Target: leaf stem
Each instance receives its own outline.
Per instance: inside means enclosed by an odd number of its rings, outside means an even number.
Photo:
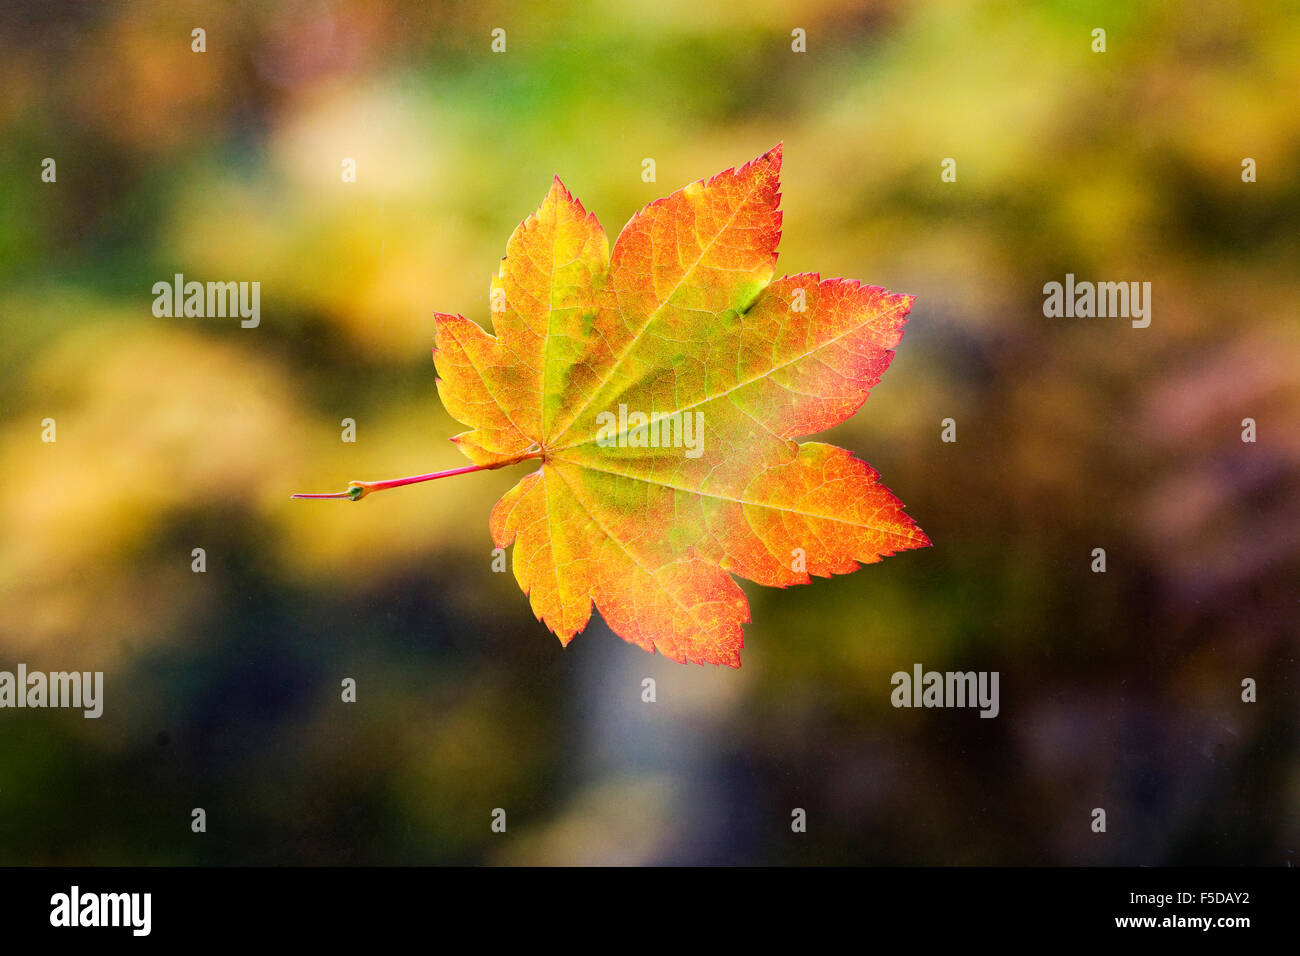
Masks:
[[[337,493],[319,494],[296,493],[290,496],[295,499],[345,499],[357,501],[373,492],[463,474],[486,470],[494,470],[527,460],[541,457],[543,452],[538,448],[516,458],[489,465],[471,465],[443,471],[401,478],[370,482],[364,481],[350,481],[346,491]]]

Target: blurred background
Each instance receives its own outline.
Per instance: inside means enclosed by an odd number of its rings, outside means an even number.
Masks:
[[[0,864],[836,863],[917,864],[1293,864],[1300,841],[1296,636],[1300,573],[1300,233],[1300,14],[1267,0],[1154,3],[576,2],[23,2],[0,15],[0,669],[105,671],[105,712],[0,711]],[[487,513],[525,469],[476,474],[350,502],[290,501],[289,494],[464,465],[433,384],[432,312],[458,312],[488,324],[488,283],[513,228],[539,204],[556,172],[613,236],[642,204],[785,142],[781,273],[843,275],[919,296],[895,363],[857,417],[825,436],[877,467],[936,546],[785,592],[753,587],[742,670],[679,666],[623,643],[597,619],[566,651],[533,617],[511,574],[492,573]],[[999,671],[1002,714],[891,708],[890,674],[912,668]],[[1152,282],[1152,321],[1044,318],[1042,286],[1070,272],[1080,279]],[[173,277],[261,282],[261,319],[154,318],[152,284]],[[493,808],[508,811],[507,834],[490,832]],[[957,160],[957,183],[939,181],[943,158]],[[342,679],[357,680],[357,703],[340,702]],[[958,442],[940,442],[941,419],[955,419]],[[1107,833],[1091,832],[1092,808],[1107,810]],[[792,809],[807,810],[807,833],[791,833]],[[1258,703],[1240,701],[1245,677],[1258,681]],[[207,833],[190,831],[194,807],[207,810]],[[1241,442],[1244,417],[1257,420],[1258,442]],[[1107,573],[1089,570],[1096,547],[1107,549]],[[57,182],[41,182],[43,158],[57,160]],[[1257,161],[1258,182],[1242,183],[1243,158]],[[356,443],[340,441],[342,419],[356,420]]]

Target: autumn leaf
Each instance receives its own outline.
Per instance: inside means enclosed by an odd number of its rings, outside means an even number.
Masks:
[[[594,606],[621,638],[677,661],[738,665],[749,605],[733,575],[777,588],[853,571],[882,557],[930,543],[872,468],[835,445],[795,441],[840,423],[857,411],[890,364],[914,297],[811,273],[773,279],[781,228],[778,146],[753,161],[650,203],[630,220],[610,249],[603,228],[556,178],[541,207],[512,234],[490,294],[495,336],[465,317],[437,314],[435,359],[440,396],[449,412],[470,429],[452,439],[474,465],[449,472],[385,482],[353,482],[343,496],[357,499],[381,488],[535,460],[539,465],[501,498],[489,517],[496,546],[513,546],[513,570],[535,613],[566,645],[587,626]]]

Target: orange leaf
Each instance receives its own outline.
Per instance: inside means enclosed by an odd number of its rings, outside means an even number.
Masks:
[[[534,457],[541,465],[502,497],[490,516],[491,535],[499,547],[513,546],[513,569],[537,616],[566,644],[589,622],[593,604],[620,637],[675,660],[738,666],[749,605],[732,575],[780,587],[851,570],[929,541],[870,467],[839,447],[793,440],[837,424],[856,412],[889,365],[914,297],[808,273],[773,280],[781,224],[778,146],[752,162],[649,204],[626,225],[610,253],[602,227],[556,180],[541,207],[514,232],[492,289],[494,336],[460,316],[438,315],[436,359],[441,397],[451,414],[471,428],[454,439],[475,464],[491,468]]]

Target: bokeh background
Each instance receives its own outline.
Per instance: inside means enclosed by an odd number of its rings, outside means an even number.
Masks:
[[[1266,0],[1211,0],[1202,4],[624,0],[620,2],[8,2],[0,21],[0,668],[105,670],[105,715],[96,722],[69,711],[0,711],[0,864],[752,863],[1292,865],[1300,839],[1296,638],[1300,573],[1300,291],[1300,13]],[[919,296],[895,364],[859,414],[827,436],[876,466],[936,544],[837,579],[785,591],[754,588],[742,670],[679,666],[625,644],[597,621],[566,650],[533,618],[511,575],[491,573],[487,512],[524,469],[470,475],[348,503],[290,501],[288,494],[463,465],[433,384],[431,314],[441,309],[488,322],[487,286],[509,234],[559,175],[613,235],[643,203],[785,142],[783,271],[845,275]],[[891,708],[889,675],[914,664],[1001,672],[1001,716]],[[152,316],[152,284],[179,272],[194,280],[261,281],[262,324]],[[1153,323],[1043,317],[1041,287],[1064,276],[1153,283]],[[1091,808],[1107,809],[1108,833],[1091,833]],[[1239,700],[1243,677],[1259,681],[1258,703]],[[57,184],[40,182],[42,158],[57,159]],[[940,182],[942,158],[957,159],[958,182]],[[193,807],[207,810],[208,833],[190,832]],[[358,681],[358,702],[340,702],[342,678]],[[1108,572],[1089,571],[1094,547],[1107,549]],[[1242,158],[1257,160],[1258,183],[1241,182]],[[790,832],[794,807],[808,812],[808,833]],[[1242,418],[1258,421],[1258,442],[1241,442]],[[958,442],[939,441],[943,418],[956,419]],[[495,807],[507,809],[507,834],[489,830]],[[192,548],[206,548],[207,573],[191,572]],[[190,52],[193,28],[207,30],[207,53]],[[343,417],[357,421],[356,444],[339,440]],[[643,678],[657,679],[657,703],[641,702]],[[358,182],[341,182],[343,158],[356,159]],[[1107,52],[1091,52],[1094,27],[1107,29]],[[807,31],[807,53],[791,52],[792,29]],[[489,50],[494,27],[506,29],[507,52]],[[45,417],[57,420],[57,443],[40,441]],[[643,158],[656,159],[657,183],[641,181]]]

